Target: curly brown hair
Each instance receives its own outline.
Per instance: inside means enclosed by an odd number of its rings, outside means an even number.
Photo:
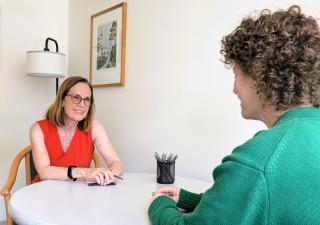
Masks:
[[[276,110],[282,111],[306,104],[310,104],[319,107],[320,99],[320,34],[318,25],[315,18],[302,14],[299,6],[293,5],[287,11],[279,10],[273,13],[269,10],[263,10],[259,13],[258,18],[247,18],[243,19],[240,25],[231,33],[222,38],[222,44],[221,53],[224,57],[223,63],[233,66],[235,63],[255,81],[258,93],[264,105],[270,105],[275,106]]]

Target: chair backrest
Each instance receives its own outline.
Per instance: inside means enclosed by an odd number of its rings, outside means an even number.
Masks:
[[[11,190],[14,184],[16,179],[19,166],[22,159],[25,158],[26,183],[26,185],[32,184],[31,183],[32,179],[37,175],[37,172],[34,165],[32,157],[32,151],[31,144],[20,151],[13,161],[10,168],[8,177],[6,182],[4,186],[1,190],[0,193],[4,198],[6,210],[7,224],[8,225],[13,225],[14,223],[8,212],[9,201],[11,197]],[[94,160],[95,167],[102,167],[102,164],[99,156],[95,153],[94,152],[93,158],[93,162]]]

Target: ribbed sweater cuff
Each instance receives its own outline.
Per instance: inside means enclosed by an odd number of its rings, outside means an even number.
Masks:
[[[151,219],[151,221],[157,211],[163,206],[167,206],[171,205],[175,207],[176,205],[175,201],[170,198],[170,197],[164,195],[156,198],[151,204],[148,210],[148,214]]]
[[[188,211],[193,211],[196,206],[197,206],[201,199],[202,195],[203,194],[198,194],[190,192],[181,188],[179,196],[179,201],[178,199],[177,207],[184,209]]]

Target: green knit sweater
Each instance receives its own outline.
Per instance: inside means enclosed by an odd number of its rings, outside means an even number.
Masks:
[[[150,206],[148,212],[153,224],[158,225],[184,224],[193,225],[301,225],[320,225],[320,109],[315,107],[293,109],[285,113],[279,118],[271,129],[260,131],[254,137],[235,149],[232,154],[224,158],[221,165],[213,170],[214,185],[203,194],[197,194],[181,189],[178,204],[166,196],[161,196],[154,200]],[[178,207],[190,212],[182,214]]]

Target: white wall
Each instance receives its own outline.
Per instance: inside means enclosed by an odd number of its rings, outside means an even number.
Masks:
[[[271,8],[287,8],[294,3],[302,5],[305,12],[320,16],[316,9],[320,7],[318,1],[264,1],[246,0],[238,3],[230,0],[221,1],[205,0],[196,1],[188,0],[165,0],[159,1],[151,0],[127,0],[128,7],[127,36],[126,87],[100,88],[94,90],[97,109],[96,114],[105,126],[114,145],[124,161],[126,171],[136,171],[155,172],[155,161],[153,157],[154,152],[173,152],[179,154],[176,166],[176,174],[183,176],[188,176],[211,180],[212,169],[220,163],[222,158],[231,152],[234,147],[242,143],[253,135],[257,131],[266,127],[260,122],[243,120],[240,115],[239,102],[232,92],[233,84],[233,75],[231,70],[227,70],[220,60],[220,41],[222,37],[232,31],[242,18],[256,9]],[[89,72],[90,15],[121,2],[115,1],[93,0],[89,2],[84,0],[70,0],[69,35],[69,74],[88,76]]]
[[[126,87],[100,88],[94,90],[97,108],[96,115],[105,126],[114,145],[124,161],[126,171],[134,171],[155,172],[155,161],[153,157],[154,152],[173,152],[179,154],[175,169],[178,175],[195,177],[211,181],[211,170],[220,163],[222,158],[231,152],[234,147],[242,143],[253,135],[257,131],[266,127],[260,122],[243,120],[240,115],[239,102],[232,92],[233,84],[233,75],[231,70],[227,70],[220,60],[220,41],[222,37],[232,31],[242,18],[257,9],[269,8],[273,9],[286,8],[293,4],[298,4],[303,7],[303,11],[320,17],[318,1],[286,1],[266,0],[262,1],[248,0],[237,2],[229,0],[222,1],[204,0],[197,1],[187,0],[165,0],[161,1],[149,0],[127,0],[128,7],[127,36]],[[75,75],[89,76],[90,15],[121,2],[115,1],[93,0],[89,2],[84,0],[70,0],[69,29],[69,73]]]
[[[58,41],[60,51],[67,53],[68,48],[68,1],[64,0],[55,0],[54,2],[49,0],[1,0],[0,5],[0,77],[1,81],[0,104],[0,187],[2,187],[7,177],[11,162],[19,150],[29,144],[28,132],[29,128],[33,122],[42,118],[45,111],[48,106],[52,101],[55,95],[55,83],[54,79],[48,79],[31,77],[25,76],[25,59],[27,50],[43,50],[46,38],[50,36]],[[5,210],[3,204],[3,199],[1,196],[0,201],[0,221],[5,219]],[[21,172],[14,190],[24,185],[24,173]],[[53,43],[49,43],[50,49],[55,50]]]

